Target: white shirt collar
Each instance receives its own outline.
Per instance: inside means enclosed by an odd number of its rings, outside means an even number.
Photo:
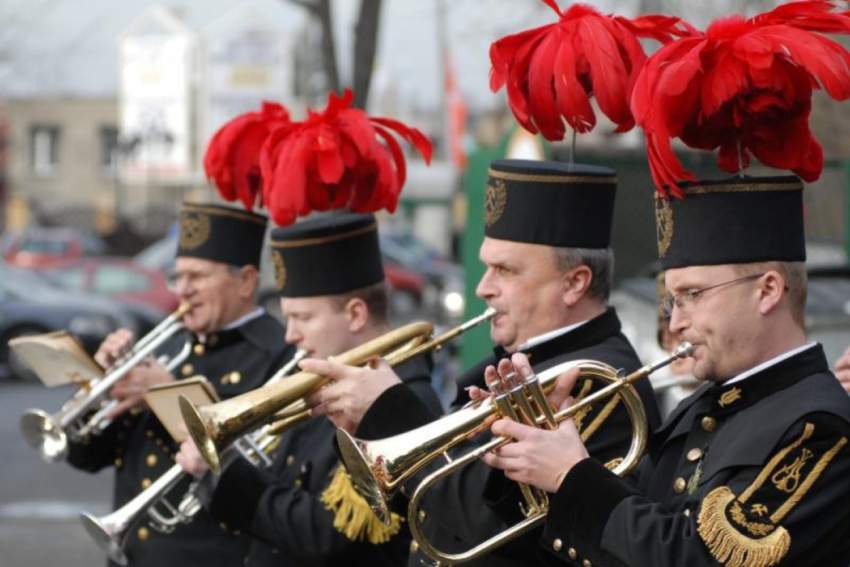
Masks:
[[[220,331],[232,330],[244,324],[265,314],[265,309],[261,307],[256,307],[253,311],[245,315],[223,327]],[[201,342],[205,341],[207,335],[200,335],[199,333],[198,337]]]
[[[525,349],[531,348],[537,345],[563,335],[575,329],[588,322],[590,320],[586,320],[557,329],[537,336],[530,339],[519,347],[517,351],[521,351]]]
[[[815,346],[817,343],[812,341],[805,344],[790,351],[788,351],[761,364],[730,379],[722,384],[724,386],[742,381],[751,376],[765,369],[806,350]]]

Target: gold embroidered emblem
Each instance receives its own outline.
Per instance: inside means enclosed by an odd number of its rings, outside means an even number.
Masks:
[[[614,469],[622,463],[624,459],[623,457],[617,457],[613,459],[604,464],[605,468],[609,470],[613,470]]]
[[[693,495],[695,493],[702,475],[702,469],[698,466],[693,474],[688,481],[687,486],[687,491],[689,495]]]
[[[491,180],[486,186],[484,204],[484,218],[486,227],[491,227],[501,218],[505,210],[507,202],[507,190],[504,181],[500,180]]]
[[[187,250],[193,250],[199,247],[207,241],[211,232],[211,221],[208,215],[200,213],[189,212],[185,212],[181,215],[180,230],[180,248]]]
[[[790,534],[780,523],[802,499],[815,483],[833,458],[848,442],[843,436],[812,465],[813,452],[802,446],[814,433],[814,424],[807,423],[800,437],[776,453],[749,486],[737,498],[727,486],[714,488],[703,500],[698,518],[698,533],[715,559],[727,567],[769,567],[782,561],[791,546]],[[747,512],[748,501],[758,494],[760,502],[752,504]],[[764,502],[764,498],[773,498],[770,509]],[[782,466],[787,459],[792,462]]]
[[[656,202],[656,208],[655,212],[656,220],[657,237],[658,253],[660,258],[665,258],[672,242],[674,227],[673,212],[668,199],[663,199],[659,198]]]
[[[287,271],[284,262],[283,254],[278,251],[272,251],[272,258],[274,269],[275,280],[276,286],[279,291],[283,289],[286,283],[287,277]]]
[[[799,484],[801,472],[804,465],[814,454],[809,449],[803,448],[801,454],[791,463],[782,467],[771,477],[771,481],[777,489],[783,492],[790,493],[794,492]]]
[[[734,388],[721,395],[718,401],[718,405],[719,405],[723,408],[741,399],[741,388]]]
[[[592,406],[588,405],[580,409],[573,417],[574,422],[578,432],[581,433],[583,426],[583,422],[587,415],[591,412]]]

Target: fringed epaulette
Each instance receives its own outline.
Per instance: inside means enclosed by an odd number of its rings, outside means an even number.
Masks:
[[[613,396],[603,404],[589,405],[583,408],[573,416],[574,422],[581,438],[582,442],[587,443],[590,438],[602,425],[610,416],[620,401],[620,395]],[[591,379],[586,379],[582,385],[579,393],[575,396],[576,402],[580,402],[588,395],[593,392],[594,381]]]
[[[704,499],[698,517],[698,533],[715,559],[727,567],[769,567],[777,564],[786,556],[791,544],[791,535],[780,523],[806,494],[837,452],[848,442],[845,436],[828,445],[805,443],[812,437],[815,428],[813,424],[807,423],[800,437],[777,453],[767,464],[752,484],[738,498],[726,485],[715,488]]]
[[[334,528],[352,541],[361,541],[366,540],[372,544],[379,544],[387,542],[400,531],[403,518],[399,515],[392,512],[390,526],[384,525],[373,512],[364,498],[356,492],[349,475],[343,466],[338,466],[329,485],[322,494],[321,499],[327,509],[335,513]]]

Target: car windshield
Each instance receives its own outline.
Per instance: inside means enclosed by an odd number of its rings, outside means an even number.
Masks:
[[[4,288],[13,293],[24,296],[31,295],[35,292],[43,291],[55,291],[58,287],[46,278],[40,276],[33,272],[27,270],[17,269],[7,265],[0,265],[0,279]]]
[[[64,255],[68,249],[68,244],[69,243],[57,240],[34,240],[25,240],[20,244],[19,251],[42,254],[59,255]]]

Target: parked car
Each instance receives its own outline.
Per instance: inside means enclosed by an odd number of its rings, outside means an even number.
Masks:
[[[49,279],[65,289],[78,290],[110,297],[123,303],[146,305],[159,311],[163,316],[172,312],[177,308],[179,302],[176,296],[170,289],[166,275],[161,271],[148,268],[126,258],[107,257],[62,260],[40,270]]]
[[[4,235],[3,242],[3,256],[8,263],[23,267],[44,267],[71,258],[77,258],[102,254],[106,252],[106,245],[102,240],[93,235],[75,229],[61,228],[34,227]]]
[[[409,267],[394,262],[385,254],[384,259],[385,273],[391,289],[391,302],[394,315],[400,320],[405,320],[414,316],[423,304],[426,287],[425,277]],[[177,243],[177,231],[171,231],[166,236],[148,246],[133,258],[134,262],[149,269],[167,273],[173,270]],[[260,280],[257,292],[257,301],[271,314],[281,318],[278,292],[275,286],[269,246],[264,246]]]
[[[65,330],[78,338],[88,352],[93,353],[108,333],[120,327],[128,328],[138,336],[147,332],[158,322],[159,314],[146,308],[124,306],[113,300],[85,293],[66,290],[57,287],[36,272],[22,269],[6,264],[0,264],[0,376],[7,378],[30,378],[29,372],[8,348],[8,341],[16,337]]]

